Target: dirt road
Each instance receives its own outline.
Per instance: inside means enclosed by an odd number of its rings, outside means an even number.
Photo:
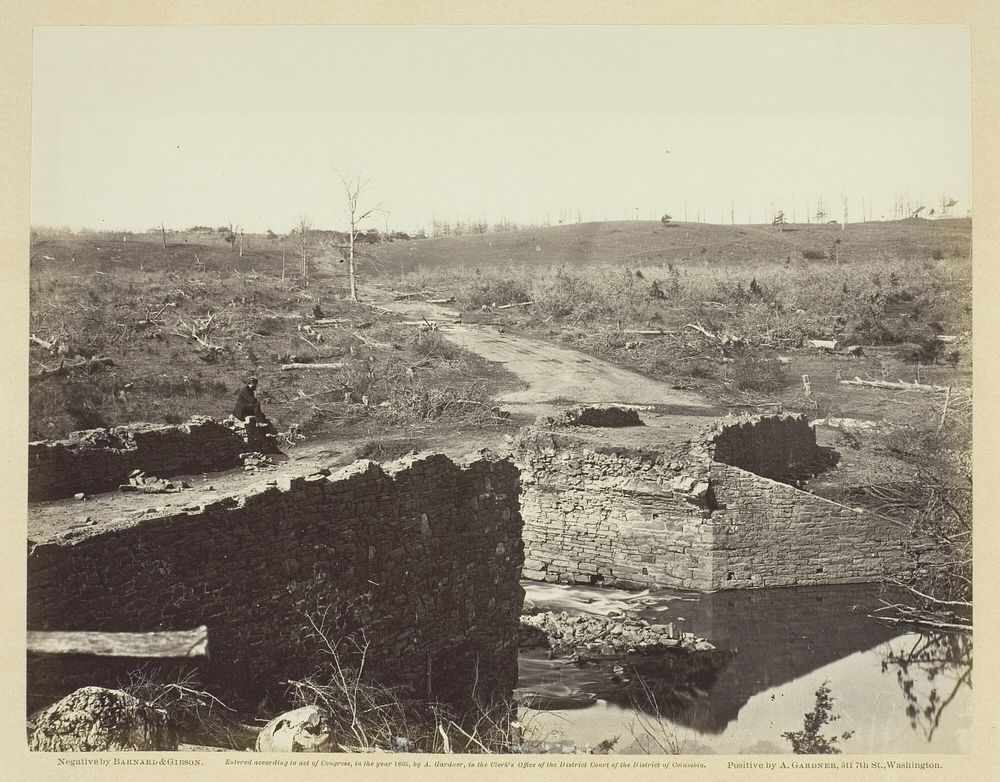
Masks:
[[[503,331],[495,326],[458,323],[459,313],[442,306],[420,301],[387,301],[378,291],[369,289],[369,303],[410,320],[426,320],[437,324],[439,331],[451,342],[490,361],[498,362],[527,385],[525,389],[501,395],[498,400],[505,406],[514,406],[521,412],[537,415],[577,403],[600,404],[655,405],[659,410],[677,415],[705,416],[719,413],[707,401],[695,394],[675,389],[666,384],[577,351],[526,336]]]
[[[459,312],[421,301],[391,301],[386,294],[372,289],[364,290],[364,301],[409,319],[434,321],[446,339],[491,361],[498,362],[523,381],[526,388],[501,395],[497,401],[513,414],[515,422],[528,423],[538,415],[553,415],[576,403],[640,405],[647,435],[652,435],[651,427],[665,438],[676,440],[688,437],[721,412],[702,398],[574,350],[521,335],[502,332],[494,326],[457,323]],[[106,493],[87,498],[85,502],[69,499],[32,504],[29,516],[29,536],[37,541],[61,533],[89,535],[109,525],[131,524],[146,516],[154,516],[261,489],[283,477],[294,477],[322,467],[335,467],[353,461],[352,451],[363,439],[312,442],[292,449],[279,463],[261,473],[247,474],[240,469],[188,477],[191,487],[178,494],[154,495]],[[501,432],[491,437],[486,435],[448,436],[428,444],[455,457],[484,446],[500,451],[504,446]],[[615,437],[625,443],[629,434],[620,429]]]

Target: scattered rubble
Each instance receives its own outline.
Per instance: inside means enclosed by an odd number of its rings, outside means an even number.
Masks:
[[[716,649],[711,643],[690,633],[678,633],[673,624],[651,624],[646,620],[621,616],[602,617],[582,614],[556,613],[550,611],[521,617],[521,646],[547,645],[555,652],[571,653],[578,657],[617,656],[624,654],[655,653],[669,650],[688,652],[710,651]]]
[[[255,473],[260,470],[273,468],[275,463],[271,458],[259,452],[253,452],[243,453],[239,455],[240,460],[243,464],[244,471],[248,473]]]
[[[186,482],[181,482],[179,485],[161,478],[147,475],[144,471],[137,469],[130,473],[127,484],[121,484],[118,489],[123,492],[137,492],[153,494],[181,492],[183,488],[191,488]]]

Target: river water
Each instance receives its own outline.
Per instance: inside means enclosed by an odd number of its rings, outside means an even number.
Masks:
[[[803,715],[814,708],[816,690],[826,681],[834,699],[833,713],[840,717],[821,731],[826,736],[852,731],[852,738],[838,742],[843,753],[960,753],[972,750],[972,643],[968,636],[908,632],[868,617],[888,597],[875,585],[784,588],[703,594],[672,591],[640,592],[525,582],[526,606],[546,610],[603,615],[616,610],[658,623],[672,622],[681,630],[708,639],[718,650],[686,656],[670,654],[578,664],[565,657],[549,659],[545,649],[524,649],[520,661],[519,697],[531,706],[523,709],[522,720],[533,738],[578,749],[615,739],[612,752],[667,754],[788,754],[792,746],[781,733],[803,730]]]

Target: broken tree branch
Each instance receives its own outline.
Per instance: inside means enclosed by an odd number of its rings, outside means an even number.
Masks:
[[[343,368],[344,363],[291,363],[287,364],[282,364],[279,368],[283,371],[310,370],[335,370]]]
[[[927,391],[940,393],[944,393],[948,392],[948,388],[943,386],[929,385],[914,382],[910,383],[901,380],[897,382],[881,381],[876,380],[868,381],[855,377],[855,380],[840,380],[841,384],[881,388],[893,390],[920,391]]]
[[[72,364],[62,363],[57,367],[53,368],[42,367],[36,374],[29,376],[32,380],[51,375],[67,375],[71,371],[75,369],[85,369],[88,371],[98,367],[109,367],[114,366],[113,360],[109,357],[98,357],[100,358],[86,359]]]
[[[57,344],[57,339],[50,342],[43,340],[33,334],[29,337],[29,341],[49,351],[55,351]]]
[[[710,339],[717,340],[719,336],[707,330],[699,324],[687,324],[683,327],[686,329],[692,329],[697,331],[702,334],[706,337]]]

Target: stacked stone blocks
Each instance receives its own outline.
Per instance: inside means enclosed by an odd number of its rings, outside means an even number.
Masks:
[[[534,430],[519,438],[516,458],[522,470],[526,578],[554,582],[712,590],[792,585],[870,582],[910,566],[904,551],[909,535],[902,526],[877,514],[862,512],[799,490],[775,478],[793,479],[825,458],[816,446],[815,435],[805,417],[787,415],[725,418],[686,445],[684,454],[595,447],[590,440],[560,431]]]
[[[162,478],[184,474],[227,469],[239,465],[239,455],[248,451],[271,452],[275,450],[272,438],[267,438],[252,418],[245,422],[230,418],[223,421],[198,416],[179,426],[138,423],[106,429],[97,429],[74,432],[66,440],[29,442],[28,473],[28,500],[42,500],[70,496],[79,492],[94,493],[113,490],[127,481],[129,474],[137,469]]]
[[[510,697],[517,675],[517,627],[524,592],[518,583],[523,560],[518,473],[511,461],[480,458],[460,466],[441,455],[425,455],[382,466],[365,460],[330,476],[319,474],[284,480],[283,484],[182,512],[77,535],[32,541],[28,562],[28,627],[40,630],[157,631],[208,625],[210,656],[202,671],[211,692],[245,702],[268,696],[280,701],[288,680],[310,674],[322,655],[310,618],[336,640],[341,627],[361,628],[368,643],[367,672],[384,683],[408,686],[415,695],[450,698],[449,677],[439,676],[442,665],[458,665],[472,673],[478,664],[478,694]],[[54,658],[34,659],[29,666],[38,687],[56,682],[69,686]]]

